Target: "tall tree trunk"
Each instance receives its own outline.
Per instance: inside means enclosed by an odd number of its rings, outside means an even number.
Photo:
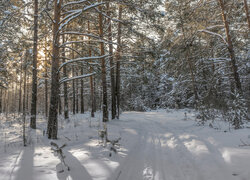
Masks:
[[[26,115],[29,111],[29,95],[30,87],[28,81],[29,83],[29,74],[27,74],[27,78],[26,87],[27,90],[25,91],[27,91],[26,96],[27,94],[26,99]]]
[[[94,95],[94,87],[93,80],[93,76],[90,76],[90,80],[91,96],[91,117],[94,117],[95,108]],[[89,57],[93,56],[92,55],[91,46],[91,39],[89,35],[88,39],[89,39],[88,43],[89,47],[88,49]],[[89,20],[88,23],[88,33],[91,33],[90,24]],[[90,68],[90,73],[94,72],[93,71],[93,69],[91,66]]]
[[[19,89],[19,104],[18,113],[21,113],[22,109],[21,106],[22,108],[22,96],[21,98],[22,94],[22,71],[23,67],[22,56],[21,58],[21,62],[20,67],[21,65],[20,72],[21,70],[20,74],[20,78]]]
[[[34,32],[33,49],[33,68],[32,70],[33,74],[32,81],[32,93],[31,108],[31,112],[30,127],[34,129],[36,129],[36,115],[37,97],[37,50],[38,32],[38,0],[34,0]]]
[[[11,90],[11,100],[10,98],[11,102],[10,111],[12,114],[14,111],[14,83],[12,83]]]
[[[72,93],[73,91],[72,96],[73,96],[72,99],[73,97],[72,108],[73,114],[76,114],[76,99],[75,84],[75,80],[72,80]],[[73,77],[75,75],[74,70],[75,72],[74,65],[72,65],[72,66],[72,75]],[[72,59],[74,59],[73,57]]]
[[[62,112],[62,108],[61,95],[60,97],[61,91],[59,89],[59,93],[58,104],[59,113],[61,116]]]
[[[26,134],[25,136],[26,132],[25,134],[26,120],[26,100],[25,102],[26,98],[26,87],[27,71],[27,63],[28,53],[26,50],[26,53],[24,63],[23,65],[24,69],[23,67],[24,71],[24,77],[23,92],[24,90],[23,97],[23,145],[26,146]]]
[[[83,95],[84,91],[84,82],[82,78],[80,81],[81,85],[80,90],[80,96],[81,102],[80,100],[81,108],[81,114],[84,114],[84,93]],[[83,75],[84,71],[83,73],[83,68],[84,67],[80,66],[81,70],[81,75]]]
[[[101,64],[102,80],[102,84],[103,100],[102,104],[103,116],[103,122],[107,122],[108,120],[108,109],[107,96],[107,92],[106,75],[106,71],[105,58],[102,58],[101,60]],[[99,13],[99,34],[101,39],[103,39],[103,17],[102,13]],[[100,44],[101,57],[102,56],[105,54],[104,48],[104,44],[102,41]],[[102,8],[103,7],[99,6],[99,11],[102,12]]]
[[[2,112],[2,102],[3,90],[1,88],[0,92],[1,90],[0,95],[0,115]]]
[[[51,139],[57,139],[58,123],[57,114],[58,116],[58,104],[59,94],[58,96],[59,88],[59,75],[58,71],[59,65],[59,38],[58,34],[60,18],[61,10],[61,0],[57,0],[59,1],[54,1],[54,14],[53,33],[53,40],[52,65],[51,72],[52,70],[51,76],[52,74],[51,88],[50,107],[49,113],[48,126],[47,131],[48,129],[48,138]]]
[[[78,85],[78,79],[76,79],[75,84],[76,82],[75,87],[76,92],[75,90],[76,94],[76,114],[80,113],[79,112],[79,98],[78,100],[79,95],[79,91],[77,90],[79,90]],[[78,76],[78,66],[76,69],[76,76]]]
[[[76,81],[74,80],[72,80],[72,97],[73,95],[72,99],[73,103],[72,101],[72,108],[73,114],[76,114],[76,86],[75,88]],[[75,68],[73,63],[71,67],[72,73],[72,77],[75,76]],[[73,59],[75,58],[74,53],[73,49],[72,52],[71,50],[72,59]],[[74,45],[72,42],[72,50],[73,48],[74,50]],[[73,37],[72,39],[71,37],[71,41],[74,41]]]
[[[234,47],[233,46],[231,37],[229,28],[229,24],[227,20],[227,16],[226,16],[224,4],[223,0],[218,0],[220,5],[222,18],[224,23],[226,35],[227,37],[227,41],[228,45],[227,45],[231,60],[232,71],[233,73],[235,85],[239,92],[242,92],[240,78],[238,72],[238,68],[236,64],[236,60],[234,51]]]
[[[248,28],[250,29],[250,17],[249,13],[248,8],[247,0],[244,0],[244,4],[246,16],[248,24]]]
[[[121,22],[120,22],[118,24],[118,30],[117,45],[118,43],[117,47],[116,62],[116,98],[117,104],[116,102],[117,108],[117,119],[119,119],[120,111],[120,68],[121,52]],[[120,21],[121,21],[122,17],[122,5],[119,5],[119,13],[118,17],[119,21]]]
[[[93,80],[93,95],[94,93],[93,98],[93,111],[96,112],[97,111],[97,107],[96,96],[96,78],[94,75]]]
[[[15,84],[16,82],[15,95],[15,113],[18,112],[17,106],[18,92],[18,72],[16,68],[16,80]]]
[[[48,116],[48,65],[47,58],[48,54],[47,47],[47,39],[45,36],[45,98],[44,96],[45,100],[45,115],[47,119]]]
[[[64,95],[64,118],[67,119],[69,118],[69,114],[68,111],[69,113],[68,104],[68,91],[67,82],[65,82],[63,83]],[[67,56],[65,54],[65,49],[63,46],[62,50],[62,54],[63,58],[62,57],[62,62],[65,63],[65,58],[63,57]],[[66,78],[67,76],[67,68],[65,65],[63,68],[63,77]],[[65,35],[62,35],[62,40],[64,44],[65,42]]]
[[[5,107],[5,113],[6,119],[8,115],[8,111],[9,97],[9,90],[6,90],[5,93],[5,105],[4,103]]]
[[[110,43],[109,45],[110,62],[110,71],[111,87],[111,111],[112,119],[115,119],[116,113],[116,104],[115,87],[115,74],[114,70],[113,53],[113,45]],[[112,23],[110,18],[109,18],[108,19],[108,25],[109,23],[108,32],[108,38],[109,42],[111,42],[112,42]],[[110,3],[107,3],[107,15],[110,17],[111,17]]]

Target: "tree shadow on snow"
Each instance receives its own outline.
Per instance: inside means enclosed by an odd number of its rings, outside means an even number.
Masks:
[[[18,165],[19,169],[17,171],[14,179],[17,180],[24,180],[33,179],[33,169],[34,165],[33,161],[34,155],[34,146],[32,145],[33,146],[28,146],[24,147],[22,154],[22,156]]]
[[[75,157],[70,153],[66,151],[64,151],[64,155],[66,156],[65,161],[68,166],[69,166],[70,170],[68,172],[67,168],[62,165],[62,163],[57,164],[56,166],[57,174],[57,178],[60,180],[67,180],[70,176],[72,180],[78,180],[82,179],[87,180],[92,180],[92,178],[85,168],[77,158]]]

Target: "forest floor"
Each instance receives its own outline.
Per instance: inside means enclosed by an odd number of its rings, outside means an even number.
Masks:
[[[202,126],[198,126],[195,120],[195,115],[193,111],[185,110],[158,110],[160,111],[142,112],[125,112],[121,115],[120,120],[115,120],[108,122],[108,139],[113,140],[120,138],[119,145],[115,146],[117,153],[110,150],[111,146],[109,143],[105,148],[97,132],[101,129],[100,122],[101,118],[98,113],[95,118],[90,118],[89,114],[71,116],[68,123],[59,118],[59,140],[53,141],[60,145],[67,144],[63,149],[65,157],[65,163],[70,167],[69,171],[61,164],[59,158],[54,155],[51,149],[50,142],[44,135],[44,131],[46,128],[46,119],[38,115],[37,129],[28,131],[29,136],[28,141],[28,146],[22,147],[22,126],[20,126],[21,119],[11,116],[6,119],[2,114],[0,118],[0,180],[102,180],[250,180],[250,146],[244,146],[250,143],[250,134],[249,123],[244,129],[236,130],[230,129],[228,124],[224,122],[213,122],[213,128],[208,126],[209,122]],[[17,119],[11,123],[10,119]]]

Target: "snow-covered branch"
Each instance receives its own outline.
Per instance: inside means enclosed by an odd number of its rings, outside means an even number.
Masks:
[[[105,58],[110,56],[108,53],[107,55],[99,56],[85,57],[78,58],[70,60],[62,64],[61,65],[58,70],[59,71],[66,65],[70,63],[80,62],[80,61],[95,60]]]
[[[103,4],[106,4],[103,2],[99,2],[101,3],[90,4],[92,5],[87,6],[82,9],[73,10],[71,14],[67,15],[59,24],[61,24],[59,28],[59,31],[63,29],[63,27],[64,27],[71,21],[79,16],[84,12],[92,8],[94,8]],[[62,22],[64,22],[65,20],[66,22],[62,24]]]
[[[210,31],[203,29],[205,30],[198,30],[198,32],[202,32],[213,35],[213,36],[217,36],[218,37],[228,46],[228,44],[226,40],[222,37],[223,36],[219,34],[214,32]]]
[[[71,78],[65,78],[61,79],[59,83],[61,84],[65,82],[72,81],[72,80],[81,79],[95,75],[97,73],[90,73],[88,74],[81,75],[79,76],[75,76]]]
[[[62,34],[71,35],[80,35],[94,38],[99,39],[100,39],[100,37],[96,35],[87,33],[83,33],[71,31],[67,32],[63,32],[59,34],[64,35]]]
[[[63,18],[63,20],[58,24],[61,24],[59,28],[59,31],[65,26],[72,20],[76,18],[80,15],[81,15],[82,11],[82,9],[79,9],[75,10],[70,14]],[[62,22],[64,22],[65,20],[66,22],[62,24]]]
[[[86,0],[81,0],[79,1],[74,1],[67,3],[64,5],[63,5],[61,9],[65,8],[67,6],[74,5],[78,5],[82,3],[86,2]]]
[[[62,47],[64,47],[69,44],[82,43],[89,42],[89,40],[83,40],[81,41],[69,41],[64,43],[60,45],[60,49]],[[101,40],[91,40],[91,42],[96,42],[108,44],[116,44],[117,46],[117,43],[112,42],[100,39]]]

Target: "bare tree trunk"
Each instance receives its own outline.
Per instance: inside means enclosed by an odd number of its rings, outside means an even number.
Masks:
[[[64,118],[67,119],[69,118],[69,114],[68,111],[69,113],[68,104],[68,91],[67,82],[65,82],[63,83],[64,95]],[[62,57],[62,62],[65,63],[65,58],[63,57],[67,56],[65,54],[65,49],[63,46],[62,50],[62,54],[63,58]],[[67,77],[67,68],[65,65],[63,68],[63,74],[64,78]],[[64,44],[65,42],[65,35],[62,35],[62,38]]]
[[[2,112],[2,102],[3,90],[1,88],[0,92],[1,90],[0,95],[0,115]]]
[[[26,50],[26,53],[24,63],[23,65],[24,69],[23,67],[24,71],[24,77],[23,92],[24,90],[23,99],[23,145],[26,146],[26,134],[25,136],[26,132],[25,134],[26,120],[26,105],[25,107],[26,101],[25,103],[26,97],[26,87],[27,71],[27,63],[28,53]]]
[[[97,107],[96,96],[96,79],[97,78],[93,77],[93,95],[94,93],[93,100],[93,111],[96,112],[97,111]]]
[[[240,92],[242,92],[240,78],[238,72],[238,68],[236,64],[236,60],[235,56],[234,49],[232,42],[230,33],[229,26],[226,15],[225,10],[224,4],[222,0],[218,0],[220,5],[222,18],[224,23],[227,39],[228,47],[227,45],[228,49],[230,55],[231,61],[232,70],[236,87],[239,91]]]
[[[48,54],[47,47],[47,39],[45,36],[45,115],[47,119],[48,115],[48,67],[47,58]]]
[[[9,95],[9,91],[7,89],[5,92],[5,105],[4,103],[5,109],[5,115],[7,118],[8,114],[8,106],[9,102],[8,99]]]
[[[32,95],[31,108],[31,112],[30,127],[34,129],[36,129],[36,118],[37,94],[37,50],[38,32],[38,0],[34,0],[34,32],[33,49],[33,66],[32,73],[33,71],[32,84]]]
[[[112,119],[115,119],[116,115],[116,104],[115,87],[115,74],[114,70],[113,53],[113,45],[110,43],[109,45],[110,62],[110,70],[111,86],[111,109]],[[111,42],[112,42],[112,23],[110,18],[108,20],[109,27],[108,28],[109,35],[108,33],[108,38],[109,42]],[[107,15],[110,17],[111,17],[110,3],[107,3]]]
[[[27,94],[26,101],[26,115],[29,111],[29,93],[30,87],[28,81],[29,83],[29,74],[27,74],[27,78],[26,87],[27,91],[26,96]]]
[[[21,63],[20,67],[21,65],[20,72],[21,70],[20,74],[20,78],[19,91],[19,106],[18,111],[20,114],[22,110],[21,106],[22,108],[22,97],[21,99],[22,93],[22,71],[23,67],[22,63],[23,65],[22,58],[21,56]]]
[[[45,116],[48,117],[48,74],[46,73],[48,73],[46,69],[45,71],[45,95],[44,93],[45,97],[44,95],[45,101]],[[46,68],[47,70],[47,67]]]
[[[80,95],[81,103],[80,101],[81,105],[81,114],[84,114],[84,93],[83,95],[84,91],[84,83],[83,79],[80,80],[81,86],[80,91]],[[83,75],[84,71],[83,73],[83,68],[81,65],[81,75]]]
[[[101,60],[102,82],[102,86],[103,98],[102,106],[103,114],[103,122],[107,122],[108,120],[108,109],[107,96],[107,92],[106,75],[105,59],[103,57]],[[100,12],[99,14],[99,33],[101,40],[103,37],[103,16]],[[104,44],[102,41],[100,44],[101,57],[102,56],[105,54],[104,48]],[[99,11],[102,12],[102,8],[103,7],[99,6]]]
[[[121,52],[121,24],[119,21],[118,26],[118,30],[117,45],[118,43],[117,49],[116,62],[117,60],[116,65],[116,98],[117,104],[116,102],[117,108],[117,119],[119,119],[120,111],[120,68]],[[120,22],[122,18],[122,5],[119,5],[119,16],[118,18]]]
[[[59,113],[61,116],[62,112],[62,108],[61,95],[60,97],[61,91],[59,89],[59,93],[58,104]]]
[[[90,80],[91,96],[91,117],[94,117],[95,108],[94,105],[95,107],[94,96],[94,87],[93,80],[93,76],[90,76]],[[90,47],[91,43],[90,41],[91,41],[90,35],[88,38],[89,38],[89,42],[88,43],[89,47],[88,52],[89,50],[89,57],[93,56],[92,55],[91,46]],[[91,31],[90,27],[90,23],[88,20],[88,33],[92,32]],[[90,68],[90,73],[94,72],[93,71],[93,69],[91,66]]]
[[[58,102],[59,94],[58,96],[59,88],[59,75],[58,71],[59,65],[59,37],[58,33],[59,27],[61,8],[61,0],[57,0],[59,1],[54,1],[54,14],[53,33],[53,41],[52,70],[51,68],[52,74],[51,89],[50,106],[48,124],[48,129],[47,127],[48,133],[48,138],[51,139],[57,139],[58,123],[57,114],[58,116]]]
[[[16,83],[15,81],[16,85],[15,88],[16,86],[15,91],[15,113],[18,112],[17,106],[18,92],[18,72],[16,68]]]
[[[75,84],[76,82],[75,88],[76,92],[75,90],[76,94],[76,114],[80,113],[79,112],[79,98],[78,100],[79,96],[79,92],[78,89],[79,91],[78,84],[78,79],[76,79]],[[78,66],[76,69],[76,76],[78,76]]]
[[[248,24],[248,28],[250,29],[250,18],[248,8],[247,0],[244,0],[244,4],[246,16]]]
[[[75,80],[72,80],[72,84],[73,98],[72,108],[73,114],[76,114],[76,100],[75,85]],[[75,72],[74,74],[75,68],[74,70],[74,65],[72,65],[72,76],[74,76]],[[71,58],[74,59],[74,58],[75,57]],[[74,53],[73,51],[72,53]]]
[[[10,112],[13,113],[14,111],[14,83],[12,83],[11,90],[11,100],[10,98],[11,103],[10,108]]]

